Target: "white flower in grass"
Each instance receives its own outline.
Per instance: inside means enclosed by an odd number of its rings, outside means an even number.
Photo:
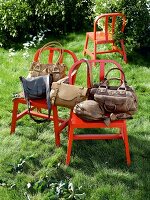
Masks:
[[[43,36],[39,38],[38,37],[38,41],[39,43],[43,40],[44,36]]]
[[[23,53],[23,56],[24,58],[28,58],[29,57],[29,53],[27,51]]]
[[[30,45],[30,42],[25,42],[27,43],[23,43],[23,45],[24,49],[28,49]]]
[[[28,183],[27,186],[28,190],[31,186],[31,183]]]
[[[108,5],[105,3],[104,2],[103,7],[106,7]]]
[[[12,48],[10,49],[9,50],[9,57],[12,57],[16,55],[14,54],[16,54],[14,49]]]
[[[34,46],[35,45],[34,41],[30,41],[30,47]]]
[[[32,40],[35,41],[37,40],[37,36],[34,36]]]
[[[74,187],[72,182],[69,182],[68,186],[68,190],[72,192],[74,191]]]

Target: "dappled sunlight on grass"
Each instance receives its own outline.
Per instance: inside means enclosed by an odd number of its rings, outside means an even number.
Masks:
[[[73,144],[70,167],[65,165],[67,145],[67,127],[61,132],[61,145],[59,149],[55,145],[55,138],[53,128],[53,122],[41,124],[37,124],[30,119],[28,115],[17,122],[16,133],[10,136],[10,129],[12,106],[12,94],[21,91],[21,86],[19,80],[19,76],[27,76],[28,72],[36,47],[30,46],[22,50],[8,51],[0,48],[1,59],[0,90],[0,98],[1,96],[0,106],[0,199],[5,200],[18,200],[31,199],[36,200],[63,199],[63,195],[78,195],[78,199],[95,200],[109,199],[110,200],[146,200],[150,199],[149,188],[150,171],[149,162],[149,153],[150,131],[149,127],[150,121],[149,114],[150,106],[149,101],[150,85],[149,81],[150,73],[150,69],[147,61],[139,54],[137,58],[130,56],[126,65],[121,56],[117,54],[103,55],[98,58],[105,59],[113,59],[120,63],[124,70],[128,84],[135,88],[138,98],[138,112],[134,115],[132,120],[128,120],[127,123],[131,156],[131,166],[127,167],[125,158],[124,145],[122,140],[116,141],[108,141],[104,140],[96,141],[74,141]],[[83,57],[83,48],[85,40],[85,33],[72,33],[63,38],[55,39],[62,43],[64,47],[75,52],[79,60]],[[78,84],[85,85],[84,66],[79,70]],[[69,110],[64,108],[59,108],[60,116],[68,118],[69,114]],[[49,38],[37,45],[40,46],[53,39]],[[68,68],[70,69],[72,62],[67,58]],[[88,130],[77,130],[84,135]],[[97,75],[96,67],[94,80],[96,81]],[[56,195],[58,191],[62,190],[62,194]],[[29,57],[24,56],[28,51]],[[95,134],[98,131],[100,134],[101,130],[95,130]],[[22,110],[21,106],[18,111]]]

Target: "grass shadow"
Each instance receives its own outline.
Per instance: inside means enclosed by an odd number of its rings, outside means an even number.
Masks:
[[[124,149],[124,145],[122,140],[108,140],[110,141],[105,140],[93,141],[95,140],[87,141],[74,141],[73,144],[71,159],[70,167],[75,170],[77,169],[83,173],[91,177],[96,176],[100,178],[104,185],[109,183],[114,185],[117,184],[122,184],[131,190],[137,190],[141,191],[140,193],[141,199],[149,200],[150,195],[149,191],[150,171],[150,156],[149,141],[145,138],[138,137],[130,135],[129,140],[131,159],[131,164],[129,167],[126,165],[126,161]],[[144,133],[141,134],[144,136]],[[141,133],[136,133],[139,134]]]
[[[128,60],[128,64],[132,64],[138,66],[136,65],[140,66],[144,66],[148,68],[149,68],[150,58],[150,47],[144,47],[146,48],[137,49],[132,52],[133,53],[128,53],[127,56]]]

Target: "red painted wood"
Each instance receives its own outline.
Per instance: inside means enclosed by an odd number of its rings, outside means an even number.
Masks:
[[[23,98],[15,98],[13,101],[12,117],[10,134],[14,134],[15,133],[16,125],[17,121],[19,120],[26,115],[28,115],[29,114],[27,108],[27,107],[22,111],[19,114],[19,108],[18,110],[19,105],[24,104],[26,104],[26,100]],[[58,113],[57,106],[52,106],[52,116],[49,118],[54,121],[54,126],[55,140],[56,146],[60,146],[60,134],[63,129],[68,125],[68,119],[63,119],[59,118]],[[37,117],[41,118],[45,118],[48,116],[40,112],[43,109],[47,109],[46,99],[42,99],[44,100],[32,100],[31,103],[32,109],[32,114]],[[48,57],[48,63],[50,63],[54,62],[53,57],[54,59],[55,52],[57,52],[61,50],[58,48],[49,47],[43,50],[49,52]],[[73,61],[73,63],[77,61],[77,57],[76,56],[72,51],[65,49],[64,50],[63,56],[70,56],[70,60],[71,58]],[[33,61],[39,61],[39,57],[40,49],[38,49],[35,53]],[[63,58],[62,58],[60,62],[64,61],[63,60]]]
[[[108,140],[121,139],[124,141],[125,153],[126,157],[127,165],[130,165],[131,162],[129,149],[128,138],[126,123],[126,120],[120,120],[112,121],[108,127],[103,121],[94,121],[88,122],[81,119],[71,111],[69,123],[68,145],[67,150],[66,161],[66,165],[69,165],[70,163],[71,158],[72,144],[74,140]],[[110,64],[110,65],[114,64],[114,67],[119,67],[117,68],[122,69],[121,65],[116,62],[117,61],[111,60],[89,60],[89,62],[92,67],[99,66],[99,73],[100,71],[99,81],[103,80],[105,73],[106,69],[105,71],[106,64]],[[75,79],[71,75],[74,70],[78,70],[81,65],[84,61],[80,60],[75,63],[74,63],[69,72],[69,83],[71,84],[75,84]],[[108,129],[116,128],[114,129],[118,131],[116,133],[102,134],[98,134],[95,129],[97,128],[110,130]],[[92,129],[90,130],[89,130],[88,134],[76,134],[74,133],[75,129],[80,129]],[[123,74],[119,74],[121,75],[119,76],[123,78]],[[88,81],[88,76],[87,79]]]
[[[122,55],[125,62],[126,64],[127,62],[127,58],[124,44],[124,40],[122,39],[116,42],[120,42],[121,46],[120,44],[121,47],[117,46],[115,39],[114,41],[117,22],[117,18],[121,18],[122,22],[122,26],[121,26],[120,30],[123,34],[125,28],[126,22],[126,16],[121,13],[109,13],[107,14],[102,14],[100,15],[95,18],[93,32],[87,32],[86,34],[86,38],[83,53],[85,56],[86,54],[88,55],[92,58],[90,59],[96,59],[97,54],[101,54],[118,52],[118,53]],[[113,48],[103,51],[103,49],[100,50],[100,45],[103,44],[111,44]],[[89,40],[93,42],[93,43],[94,48],[92,52],[89,47],[88,49],[88,44]],[[100,30],[99,32],[99,25],[102,26],[103,24],[103,30]]]

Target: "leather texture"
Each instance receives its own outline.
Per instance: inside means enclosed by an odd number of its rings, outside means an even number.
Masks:
[[[50,95],[51,102],[54,106],[54,104],[58,106],[66,107],[72,109],[73,109],[76,104],[80,102],[85,100],[87,97],[87,93],[88,89],[83,87],[72,85],[67,84],[60,82],[53,82],[52,85]]]
[[[64,50],[62,46],[59,42],[55,41],[53,41],[46,44],[40,49],[38,61],[36,62],[32,62],[29,72],[29,76],[32,77],[42,76],[47,75],[49,74],[53,76],[53,81],[57,81],[65,77],[66,76],[66,72],[65,74],[67,68],[65,64],[63,63],[61,63],[63,56]],[[60,51],[58,55],[58,57],[56,63],[50,63],[42,64],[41,61],[41,57],[42,53],[44,50],[48,50],[49,46],[50,47],[58,48]]]
[[[113,78],[107,79],[107,76],[105,77],[104,81],[100,82],[98,88],[94,88],[94,85],[93,87],[90,91],[91,95],[91,97],[93,96],[95,101],[97,101],[101,107],[102,106],[104,108],[105,112],[110,113],[125,113],[131,115],[133,115],[137,110],[137,97],[133,88],[128,86],[126,81],[125,79],[125,75],[124,75],[124,79]],[[111,86],[110,87],[109,82],[113,80],[120,80],[121,84],[120,86]],[[112,69],[108,71],[107,75],[110,71],[118,69],[119,68],[112,68]],[[123,71],[120,72],[124,74]]]
[[[79,103],[75,105],[74,109],[73,110],[74,113],[80,118],[87,121],[100,120],[104,119],[105,118],[104,113],[104,109],[101,107],[99,105],[96,101],[92,100],[86,100],[84,101]]]
[[[30,71],[29,73],[31,77],[43,76],[46,75],[51,74],[53,77],[53,81],[57,81],[65,77],[66,75],[65,70],[66,72],[66,65],[62,63],[63,64],[58,63],[54,64],[42,64],[39,62],[33,62],[29,71]]]

